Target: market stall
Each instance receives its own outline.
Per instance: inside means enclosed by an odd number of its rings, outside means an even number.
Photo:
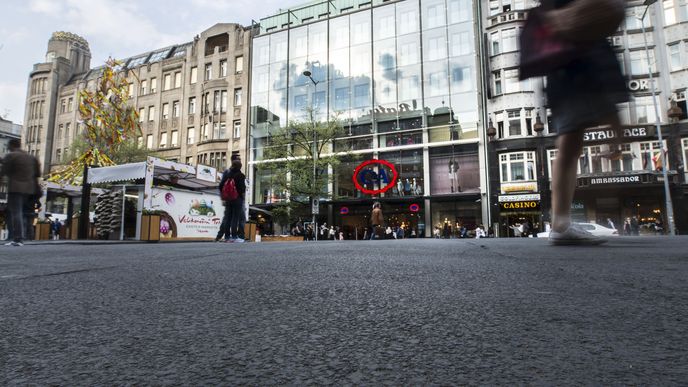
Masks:
[[[90,169],[87,180],[89,185],[108,184],[127,188],[124,198],[134,196],[136,200],[136,226],[135,239],[155,241],[185,239],[190,240],[213,239],[219,230],[224,209],[217,187],[221,176],[215,168],[201,165],[195,167],[190,165],[150,157],[144,162]],[[136,195],[132,195],[131,189],[135,189]]]

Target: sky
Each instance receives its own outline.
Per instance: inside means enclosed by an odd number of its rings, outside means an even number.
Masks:
[[[91,67],[102,65],[108,57],[124,58],[166,46],[193,41],[194,36],[217,23],[237,23],[247,26],[254,20],[269,16],[279,9],[305,3],[301,0],[27,0],[1,0],[2,8],[0,15],[0,115],[16,123],[23,124],[28,75],[34,64],[44,62],[48,41],[54,31],[68,31],[83,37],[88,41],[92,55]]]

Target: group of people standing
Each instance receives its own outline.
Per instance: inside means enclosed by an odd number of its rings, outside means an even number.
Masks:
[[[8,144],[9,152],[1,162],[2,166],[0,176],[8,176],[8,196],[7,207],[9,215],[8,227],[9,235],[6,246],[23,246],[24,240],[33,238],[33,221],[35,217],[36,206],[40,207],[40,200],[42,193],[38,180],[41,174],[39,161],[33,156],[22,150],[20,139],[11,139]]]

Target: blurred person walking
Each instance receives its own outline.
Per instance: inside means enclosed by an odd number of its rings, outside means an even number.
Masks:
[[[40,189],[38,183],[38,179],[40,176],[40,165],[37,159],[21,149],[21,142],[17,139],[11,139],[8,144],[8,148],[10,153],[5,156],[2,166],[1,175],[8,176],[8,208],[10,216],[11,230],[11,234],[12,241],[5,244],[7,246],[23,246],[23,242],[26,237],[25,214],[24,214],[27,203],[36,195],[40,195]]]

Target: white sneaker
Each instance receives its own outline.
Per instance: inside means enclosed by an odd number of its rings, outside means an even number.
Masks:
[[[18,247],[24,246],[25,245],[21,242],[13,242],[12,245]]]
[[[8,242],[3,245],[5,246],[13,246],[14,244],[14,242]]]
[[[244,243],[245,241],[245,240],[241,238],[238,238],[234,240],[234,243]]]
[[[549,237],[549,242],[554,245],[577,245],[581,246],[588,245],[598,245],[608,242],[606,238],[599,237],[592,234],[585,230],[579,228],[574,225],[570,225],[568,229],[563,232],[551,231]]]

